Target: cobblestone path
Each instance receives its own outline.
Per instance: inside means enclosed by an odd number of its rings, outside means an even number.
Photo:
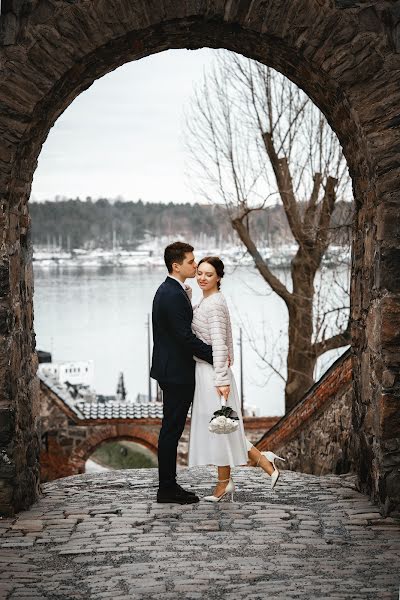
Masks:
[[[237,488],[234,503],[222,501],[216,505],[203,502],[193,505],[160,505],[155,502],[157,471],[153,469],[129,470],[70,477],[43,485],[44,496],[29,510],[19,513],[16,518],[0,519],[0,598],[9,600],[72,599],[118,600],[153,599],[197,599],[260,600],[357,599],[370,600],[399,598],[400,546],[400,521],[392,518],[384,519],[366,497],[355,491],[352,476],[331,476],[321,477],[284,471],[274,493],[269,490],[269,478],[257,469],[242,467],[232,471]],[[178,478],[181,484],[192,488],[202,496],[210,493],[215,476],[212,468],[181,469]]]

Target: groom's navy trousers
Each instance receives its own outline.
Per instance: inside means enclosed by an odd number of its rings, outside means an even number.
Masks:
[[[153,300],[152,318],[153,330],[153,354],[151,372],[151,377],[157,380],[163,392],[163,419],[158,444],[159,488],[164,489],[173,488],[176,483],[176,464],[178,443],[184,429],[188,411],[193,400],[195,381],[195,363],[193,359],[194,355],[212,364],[212,347],[204,343],[193,334],[191,324],[193,316],[192,305],[184,289],[177,280],[168,276],[158,289]]]

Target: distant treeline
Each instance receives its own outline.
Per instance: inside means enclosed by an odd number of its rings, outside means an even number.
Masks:
[[[29,206],[32,219],[32,236],[34,244],[42,246],[51,245],[61,246],[66,249],[99,247],[110,248],[116,243],[122,248],[133,249],[148,236],[173,238],[178,235],[194,240],[202,236],[215,237],[217,245],[237,240],[224,207],[197,204],[149,203],[102,199],[94,201],[89,198],[85,200],[77,198],[40,202],[30,202]],[[264,210],[254,212],[250,215],[248,225],[255,242],[272,246],[290,242],[292,238],[282,206],[277,205]],[[347,239],[347,228],[340,226],[351,223],[352,205],[346,202],[339,202],[336,207],[331,226],[335,228],[336,243],[345,243]]]

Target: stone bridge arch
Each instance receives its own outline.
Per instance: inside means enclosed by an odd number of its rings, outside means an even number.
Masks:
[[[353,421],[360,487],[389,510],[399,502],[400,486],[396,464],[400,451],[398,442],[400,369],[399,337],[400,313],[400,237],[394,221],[399,207],[400,170],[398,137],[400,96],[399,19],[394,5],[383,0],[375,3],[328,0],[153,0],[82,0],[68,1],[28,0],[17,3],[3,2],[0,32],[0,140],[0,403],[1,417],[0,510],[7,513],[29,506],[39,492],[38,382],[35,376],[38,361],[34,352],[32,296],[33,292],[28,203],[32,179],[41,148],[53,123],[71,102],[96,79],[127,62],[171,48],[228,48],[270,65],[297,83],[324,112],[344,148],[353,183],[357,212],[354,229],[352,271],[352,333],[354,385]]]
[[[87,439],[75,448],[69,459],[69,468],[75,474],[84,472],[86,461],[100,445],[113,441],[129,441],[137,443],[145,447],[150,450],[157,456],[158,440],[158,432],[150,431],[145,427],[138,425],[109,425],[111,426],[94,427],[89,430]]]

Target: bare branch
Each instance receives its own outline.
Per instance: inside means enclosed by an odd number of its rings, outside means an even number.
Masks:
[[[301,220],[295,198],[289,166],[286,158],[279,158],[275,150],[272,135],[268,132],[264,132],[262,136],[264,141],[265,147],[268,155],[275,175],[278,188],[289,224],[294,237],[301,246],[304,241],[304,233]]]
[[[330,350],[336,349],[351,344],[351,338],[350,325],[349,323],[346,330],[335,335],[327,339],[325,339],[320,342],[315,343],[313,347],[316,356],[318,357]]]
[[[334,177],[328,177],[326,182],[324,195],[321,206],[319,220],[317,227],[317,232],[316,239],[321,258],[328,244],[328,236],[331,217],[334,209],[336,198],[335,187],[336,189],[337,181]]]
[[[254,261],[256,267],[265,280],[270,286],[285,302],[289,306],[292,301],[292,295],[277,277],[272,272],[261,256],[258,250],[250,236],[248,231],[243,222],[244,214],[241,217],[237,217],[232,220],[232,224],[234,228],[238,233],[241,240],[243,242]]]
[[[313,181],[313,186],[309,201],[304,215],[303,223],[307,231],[314,227],[315,223],[314,222],[318,199],[321,186],[322,182],[322,173],[318,172],[314,174]]]

